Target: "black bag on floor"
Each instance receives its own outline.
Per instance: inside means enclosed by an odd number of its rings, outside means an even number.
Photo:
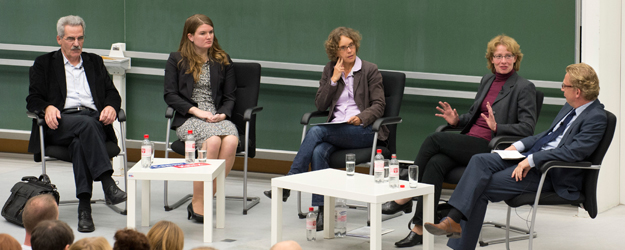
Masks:
[[[10,196],[2,208],[1,215],[8,221],[18,225],[23,226],[22,217],[23,210],[28,199],[34,196],[42,194],[52,194],[58,205],[60,198],[60,196],[54,184],[51,183],[49,178],[45,173],[38,178],[34,176],[26,176],[22,178],[22,181],[17,183],[12,187]]]

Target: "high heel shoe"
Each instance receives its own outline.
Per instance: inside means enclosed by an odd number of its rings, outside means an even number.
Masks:
[[[394,214],[398,212],[403,210],[405,214],[406,213],[410,213],[412,212],[413,204],[412,199],[404,204],[401,205],[395,202],[396,201],[391,201],[387,202],[382,205],[382,214]]]
[[[283,196],[282,198],[283,202],[286,202],[290,195],[290,189],[283,189]],[[263,192],[265,196],[266,196],[271,199],[272,197],[272,191],[270,190],[268,190]]]
[[[200,215],[196,213],[194,213],[192,203],[190,203],[187,208],[188,216],[188,220],[194,219],[196,222],[203,223],[203,215]]]

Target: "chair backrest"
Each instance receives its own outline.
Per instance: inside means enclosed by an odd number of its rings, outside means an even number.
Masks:
[[[402,101],[404,92],[405,85],[405,81],[406,77],[404,73],[396,72],[384,71],[380,71],[382,75],[385,94],[385,100],[386,104],[384,113],[383,117],[390,117],[399,116]],[[397,124],[387,125],[386,126],[389,130],[389,135],[387,141],[387,147],[392,154],[396,153],[396,132]]]
[[[237,148],[237,152],[241,152],[244,151],[245,143],[245,128],[244,113],[246,109],[257,106],[260,86],[261,66],[257,63],[253,63],[233,62],[236,78],[237,89],[236,94],[236,99],[231,121],[236,125],[241,143]],[[254,157],[256,152],[255,139],[255,129],[256,115],[253,115],[250,121],[249,132],[248,157]]]
[[[607,110],[605,110],[607,117],[607,126],[604,134],[597,148],[589,157],[588,160],[594,165],[601,165],[603,159],[612,141],[615,131],[617,118],[614,114]],[[597,197],[596,195],[599,171],[586,171],[583,186],[583,191],[586,198],[584,202],[584,207],[591,218],[595,218],[598,212],[597,203]]]

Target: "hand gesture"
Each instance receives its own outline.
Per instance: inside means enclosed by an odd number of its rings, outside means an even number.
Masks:
[[[347,122],[349,124],[356,125],[354,126],[359,126],[361,123],[361,119],[357,116],[352,116],[352,118],[351,116]]]
[[[208,119],[208,122],[214,123],[222,121],[226,118],[226,115],[224,114],[215,114],[217,115],[213,115],[212,118]]]
[[[492,131],[496,132],[497,126],[492,108],[489,102],[488,101],[486,105],[488,112],[488,116],[487,116],[483,113],[482,112],[481,116],[487,123],[487,124]]]
[[[115,121],[116,117],[116,113],[115,109],[111,106],[106,106],[101,112],[100,114],[99,121],[101,121],[105,126],[111,124]]]
[[[51,105],[49,105],[45,110],[45,116],[44,118],[47,125],[50,129],[56,130],[58,127],[58,119],[61,119],[61,113],[55,106]]]
[[[531,168],[530,164],[529,166],[529,162],[526,157],[526,159],[525,159],[519,163],[512,173],[511,177],[516,179],[517,182],[522,180],[527,174]]]
[[[435,116],[444,118],[447,122],[449,124],[453,126],[456,126],[459,120],[458,115],[456,109],[452,109],[450,105],[446,102],[441,102],[439,101],[440,108],[438,105],[436,108],[440,113],[441,114],[435,114]]]
[[[333,74],[331,78],[332,82],[338,82],[345,70],[343,64],[343,59],[339,58],[334,68]]]

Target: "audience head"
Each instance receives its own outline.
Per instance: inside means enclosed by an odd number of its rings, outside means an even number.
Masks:
[[[159,221],[151,228],[147,234],[148,239],[152,250],[182,250],[184,246],[184,235],[182,229],[174,223],[169,221]]]
[[[2,233],[4,234],[0,234],[0,249],[5,250],[21,250],[22,248],[20,243],[14,238],[10,235],[6,234]]]
[[[54,220],[58,219],[59,212],[58,211],[58,205],[54,197],[50,194],[42,194],[30,198],[26,203],[24,209],[22,216],[22,220],[27,234],[30,234],[36,225],[40,222],[46,220]]]
[[[196,82],[199,80],[199,76],[201,71],[201,66],[205,63],[196,51],[206,49],[205,47],[209,45],[208,52],[208,56],[224,66],[230,64],[228,57],[224,50],[220,46],[216,37],[212,20],[208,17],[202,14],[195,14],[186,19],[180,43],[178,50],[189,65],[189,70],[185,73],[192,73]],[[207,44],[199,40],[198,45],[194,44],[195,39],[206,39],[207,36],[212,38],[212,43],[205,45]]]
[[[212,247],[204,246],[199,246],[201,247],[196,247],[190,250],[218,250]]]
[[[284,241],[276,243],[274,246],[272,246],[270,250],[302,250],[301,246],[296,242],[291,240],[287,241]]]
[[[144,234],[135,230],[126,228],[127,229],[121,229],[116,232],[114,236],[115,242],[113,248],[115,250],[125,250],[129,249],[138,250],[150,250],[150,246],[147,238]]]
[[[35,227],[32,232],[31,239],[31,245],[33,250],[62,250],[66,249],[73,243],[74,237],[72,229],[64,222],[59,220],[46,220],[39,223]]]
[[[581,95],[585,100],[590,101],[597,99],[600,89],[599,84],[599,80],[597,75],[593,68],[589,65],[585,63],[580,63],[567,66],[566,70],[568,77],[568,84],[572,85],[573,90],[581,90]],[[561,91],[565,91],[564,86]]]
[[[360,42],[362,38],[360,33],[353,29],[345,27],[338,27],[329,34],[328,38],[325,42],[325,49],[328,57],[330,61],[336,61],[339,56],[340,48],[339,42],[340,42],[342,36],[346,37],[352,40],[354,47],[355,54],[357,54],[360,46]]]
[[[493,56],[494,56],[498,46],[501,45],[505,46],[508,52],[512,53],[514,56],[514,61],[513,68],[515,71],[519,71],[521,62],[523,58],[523,54],[521,52],[520,45],[512,38],[503,34],[502,34],[495,37],[487,43],[487,51],[485,57],[487,60],[487,67],[493,72],[491,73],[496,73],[496,69]]]
[[[103,237],[88,237],[79,240],[75,242],[70,246],[69,250],[112,250],[112,248],[107,240]]]

